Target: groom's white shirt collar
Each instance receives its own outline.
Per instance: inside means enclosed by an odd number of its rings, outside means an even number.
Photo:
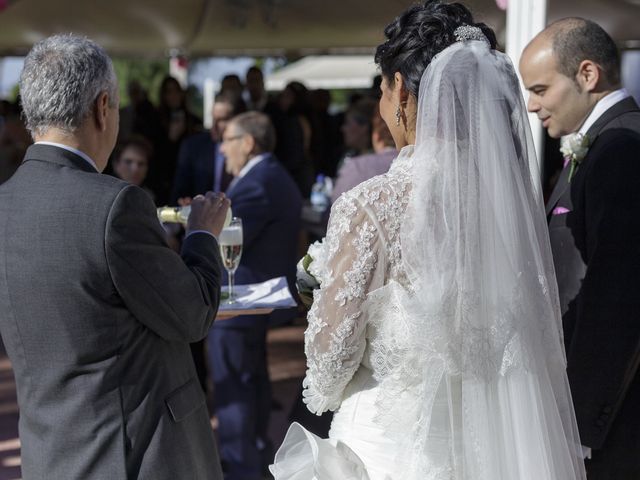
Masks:
[[[79,156],[89,163],[96,171],[99,171],[95,163],[88,155],[81,151],[69,146],[63,144],[52,142],[43,141],[39,141],[34,143],[37,145],[46,145],[58,147],[71,152]]]
[[[617,103],[630,96],[626,89],[622,88],[614,91],[608,94],[597,102],[595,106],[581,127],[578,132],[582,134],[586,134],[593,124],[610,108]]]

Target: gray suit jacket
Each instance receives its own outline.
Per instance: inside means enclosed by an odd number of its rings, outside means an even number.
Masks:
[[[181,257],[167,247],[150,198],[143,190],[111,177],[98,174],[83,158],[54,146],[33,145],[15,175],[0,188],[0,330],[14,368],[20,411],[23,479],[89,480],[142,479],[155,480],[222,479],[220,466],[203,394],[197,381],[188,343],[205,337],[218,307],[221,268],[216,239],[201,232],[186,238]]]

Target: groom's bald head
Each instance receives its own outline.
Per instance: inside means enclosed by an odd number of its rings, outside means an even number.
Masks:
[[[597,102],[608,93],[620,87],[620,58],[615,44],[609,35],[596,23],[580,18],[567,18],[553,23],[534,38],[524,50],[520,63],[520,70],[525,87],[530,91],[528,106],[529,111],[537,114],[552,137],[559,137],[578,130]]]
[[[551,24],[538,36],[541,42],[548,42],[556,60],[558,71],[568,77],[573,79],[578,73],[580,64],[586,60],[591,60],[599,66],[607,83],[612,87],[618,87],[620,83],[620,58],[618,50],[613,40],[602,27],[592,21],[580,18],[565,18]],[[535,45],[532,41],[530,46]]]

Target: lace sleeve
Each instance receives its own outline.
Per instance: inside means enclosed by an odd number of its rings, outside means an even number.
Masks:
[[[333,206],[324,245],[324,261],[320,268],[321,288],[314,293],[314,302],[308,316],[309,325],[305,335],[305,351],[307,359],[307,370],[304,382],[304,400],[309,410],[319,415],[327,410],[335,410],[340,404],[343,391],[360,364],[365,347],[365,334],[366,320],[361,310],[361,306],[368,292],[379,282],[376,278],[379,246],[378,228],[354,194],[350,192],[341,196]]]

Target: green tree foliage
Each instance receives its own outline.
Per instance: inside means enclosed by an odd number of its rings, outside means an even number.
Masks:
[[[125,106],[129,104],[129,97],[127,91],[127,86],[130,81],[138,81],[142,87],[146,90],[150,101],[156,105],[158,104],[158,97],[160,85],[164,77],[169,74],[169,63],[168,59],[155,59],[151,60],[122,58],[114,58],[113,61],[114,68],[119,82],[119,89],[121,106]]]

